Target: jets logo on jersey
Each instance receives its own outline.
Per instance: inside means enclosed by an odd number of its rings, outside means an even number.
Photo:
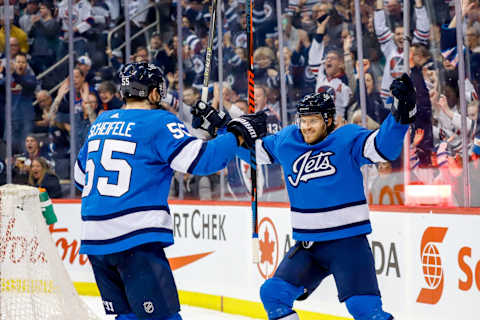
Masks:
[[[392,77],[396,79],[402,75],[404,71],[404,64],[403,57],[399,56],[395,56],[397,57],[393,57],[390,61],[390,73]]]
[[[335,100],[336,92],[331,86],[323,85],[325,86],[320,86],[317,90],[318,93],[323,93],[323,98],[326,100],[330,99],[330,97],[333,97]],[[342,91],[338,89],[341,89],[341,83],[339,87],[340,88],[337,88],[337,91]]]
[[[226,78],[226,82],[231,86],[233,86],[235,82],[235,77],[233,75],[229,74]]]
[[[315,69],[309,66],[310,67],[306,67],[305,70],[304,74],[306,79],[306,81],[314,81],[316,78],[316,72],[318,72],[318,68],[315,72],[313,69]]]
[[[235,36],[234,42],[236,47],[247,48],[247,35],[245,32],[241,32]]]
[[[198,74],[203,72],[205,67],[203,62],[203,58],[197,55],[195,55],[193,59],[193,68],[194,72]]]
[[[119,118],[119,114],[117,113],[114,114],[109,117],[112,118],[117,118],[118,119]]]
[[[294,162],[292,166],[292,173],[294,174],[288,176],[288,180],[293,187],[297,187],[301,182],[307,182],[312,179],[322,177],[328,176],[332,175],[336,173],[336,169],[330,162],[330,156],[334,155],[334,153],[329,151],[325,152],[321,152],[312,156],[313,150],[310,150],[297,158]]]

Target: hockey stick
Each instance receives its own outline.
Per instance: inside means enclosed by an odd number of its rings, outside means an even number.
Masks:
[[[209,80],[211,68],[211,59],[213,51],[213,41],[215,29],[216,11],[217,4],[217,0],[212,0],[212,7],[210,13],[211,14],[207,46],[206,50],[205,63],[204,74],[203,85],[201,95],[201,101],[207,104],[208,94],[208,90]]]
[[[251,197],[252,219],[252,261],[255,265],[259,263],[259,241],[258,234],[257,189],[256,151],[254,146],[251,150],[250,155],[251,177]],[[253,38],[253,0],[246,0],[247,19],[246,28],[247,35],[248,65],[247,73],[248,85],[248,109],[249,113],[255,113],[254,90],[253,54],[254,39]]]
[[[216,14],[217,0],[212,0],[212,7],[210,13],[211,14],[208,38],[206,51],[204,72],[204,76],[201,94],[201,100],[205,104],[198,104],[197,107],[201,109],[205,109],[207,105],[210,73],[211,69],[211,60],[213,52],[213,44],[215,28]],[[207,116],[203,116],[203,122],[201,126],[204,129],[208,131],[211,124],[208,119],[209,115],[205,115]],[[217,110],[220,118],[224,119],[226,113],[222,110]],[[219,42],[218,45],[222,45]],[[217,41],[221,41],[220,39]],[[214,112],[214,110],[211,111]]]

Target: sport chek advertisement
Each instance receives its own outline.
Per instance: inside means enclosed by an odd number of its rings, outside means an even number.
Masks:
[[[480,224],[480,211],[463,213],[458,208],[451,212],[433,213],[422,213],[414,208],[408,212],[390,212],[387,207],[376,207],[386,211],[371,211],[371,220],[374,232],[369,237],[385,310],[393,314],[396,318],[414,320],[449,320],[454,319],[471,320],[478,319],[480,296],[480,234],[477,229]],[[259,205],[260,264],[253,264],[251,250],[251,209],[247,203],[222,202],[184,202],[176,201],[171,207],[176,244],[166,249],[179,290],[204,293],[209,295],[255,302],[260,302],[259,290],[264,280],[272,277],[281,260],[294,242],[291,236],[289,208],[285,205]],[[49,228],[61,257],[74,282],[95,282],[87,257],[78,254],[81,226],[79,202],[65,203],[53,203],[59,221]],[[344,304],[339,303],[333,277],[328,277],[306,301],[296,302],[294,308],[301,310],[330,315],[332,319],[351,319]]]

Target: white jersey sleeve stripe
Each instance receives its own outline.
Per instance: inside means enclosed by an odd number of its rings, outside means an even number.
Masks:
[[[179,153],[173,158],[170,164],[170,167],[175,170],[183,173],[187,173],[191,165],[195,160],[197,156],[202,148],[203,142],[201,139],[194,139],[183,147]]]
[[[269,164],[273,163],[272,159],[270,155],[266,150],[263,145],[263,141],[261,139],[257,139],[255,142],[256,146],[256,158],[257,164]]]
[[[152,228],[162,228],[172,230],[173,227],[172,218],[166,210],[149,210],[145,211],[140,211],[106,220],[92,220],[82,221],[82,231],[81,240],[103,240],[116,238],[136,230]]]
[[[74,179],[77,184],[83,187],[85,184],[85,174],[81,167],[80,166],[78,160],[77,160],[75,164],[74,171]]]
[[[367,138],[363,147],[363,156],[367,159],[375,163],[378,162],[385,162],[390,161],[384,157],[379,151],[376,146],[375,142],[375,138],[379,132],[379,128],[378,130],[373,131]]]

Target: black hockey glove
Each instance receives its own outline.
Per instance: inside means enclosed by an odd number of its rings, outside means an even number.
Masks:
[[[407,124],[414,123],[416,116],[416,94],[415,89],[411,80],[409,76],[405,72],[400,78],[393,80],[393,81],[390,87],[390,90],[393,96],[393,104],[391,108],[391,111],[395,118],[397,122],[403,124]]]
[[[227,131],[234,133],[237,136],[242,136],[245,144],[248,149],[255,147],[255,140],[263,137],[267,134],[267,130],[266,121],[267,117],[265,112],[261,111],[261,112],[241,116],[230,121],[227,125]]]
[[[219,112],[210,105],[202,101],[198,101],[194,107],[192,107],[191,112],[193,116],[192,123],[192,128],[199,128],[209,132],[212,137],[216,136],[217,129],[224,127],[231,119],[227,113],[221,111]]]

